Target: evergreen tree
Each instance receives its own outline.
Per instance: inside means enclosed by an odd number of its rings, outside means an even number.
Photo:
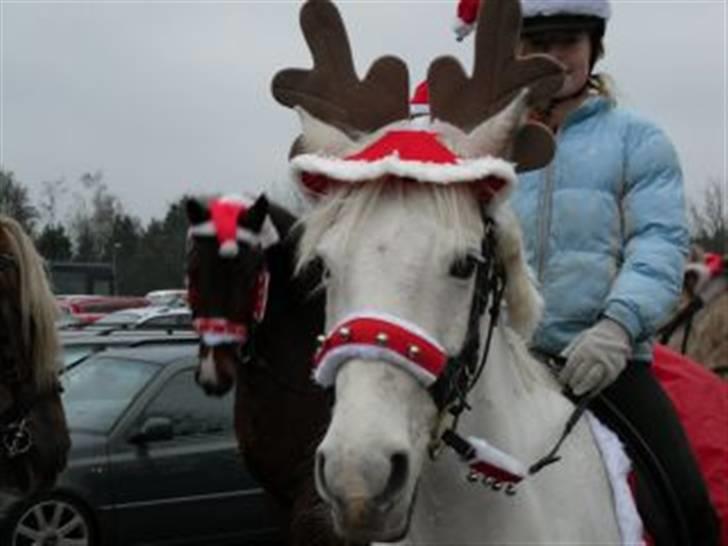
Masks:
[[[13,173],[0,168],[0,213],[10,216],[18,222],[29,235],[34,233],[39,214],[37,209],[31,202],[27,188],[20,182],[16,180]]]
[[[46,224],[36,241],[36,246],[40,254],[48,261],[69,261],[72,256],[72,244],[62,224],[50,225],[52,224]]]

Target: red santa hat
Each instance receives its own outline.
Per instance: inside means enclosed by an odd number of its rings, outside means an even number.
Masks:
[[[413,117],[423,115],[430,115],[429,98],[429,92],[426,79],[418,84],[410,101],[410,115]]]
[[[457,8],[457,13],[454,27],[454,31],[456,35],[456,39],[460,41],[466,37],[474,28],[477,18],[480,0],[459,0]]]

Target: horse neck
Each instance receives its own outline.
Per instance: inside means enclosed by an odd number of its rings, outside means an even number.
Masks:
[[[322,331],[324,321],[323,296],[314,294],[316,280],[312,273],[304,273],[299,276],[295,275],[296,252],[301,231],[296,224],[296,218],[283,209],[272,205],[271,218],[282,239],[266,251],[266,264],[270,277],[267,311],[259,327],[256,339],[256,347],[263,357],[269,360],[273,364],[282,359],[288,362],[293,358],[305,359],[308,365],[314,352],[316,335]]]
[[[530,544],[534,543],[619,544],[619,533],[613,515],[611,490],[603,472],[598,452],[583,419],[577,425],[560,451],[564,461],[550,466],[536,476],[527,476],[515,497],[493,492],[479,484],[465,481],[466,469],[457,455],[447,449],[439,459],[427,465],[421,477],[410,536],[412,544],[429,543]],[[528,467],[550,451],[564,427],[572,408],[569,402],[559,394],[557,386],[537,362],[530,358],[521,339],[507,328],[499,327],[495,331],[485,370],[472,391],[469,400],[472,409],[462,415],[458,431],[463,436],[479,437],[512,456]],[[589,484],[588,499],[583,494],[585,484]]]
[[[547,452],[568,418],[573,406],[569,401],[560,394],[555,380],[549,375],[544,366],[530,356],[521,337],[505,326],[500,325],[494,329],[493,340],[482,376],[471,393],[472,410],[462,423],[469,428],[468,434],[484,437],[499,448],[532,462]]]

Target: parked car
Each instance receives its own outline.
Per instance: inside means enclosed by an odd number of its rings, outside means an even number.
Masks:
[[[187,290],[183,289],[167,289],[163,290],[157,290],[149,292],[144,297],[149,301],[151,305],[160,306],[184,306],[188,305],[188,297]]]
[[[59,336],[62,347],[61,368],[65,369],[82,361],[94,354],[109,348],[133,347],[148,344],[175,343],[188,341],[195,341],[199,338],[196,333],[186,328],[179,329],[169,328],[134,330],[129,330],[125,328],[104,328],[88,327],[83,329],[59,329]]]
[[[93,325],[97,327],[110,326],[124,326],[128,328],[192,328],[192,314],[190,309],[186,307],[168,307],[164,306],[160,307],[155,306],[130,309],[126,309],[111,313],[97,320]]]
[[[59,295],[56,298],[62,316],[69,315],[81,324],[90,324],[109,313],[123,309],[144,307],[149,305],[149,301],[142,297],[128,296],[71,295]]]
[[[63,376],[63,401],[72,438],[68,466],[51,492],[25,500],[6,493],[0,494],[0,543],[4,546],[56,545],[113,546],[189,545],[206,546],[280,540],[279,514],[274,503],[247,472],[238,453],[232,425],[232,395],[220,399],[206,396],[193,381],[197,343],[174,343],[104,351],[69,369]]]

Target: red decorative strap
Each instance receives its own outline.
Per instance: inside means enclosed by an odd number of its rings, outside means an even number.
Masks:
[[[211,346],[223,343],[230,343],[234,342],[243,343],[247,342],[248,332],[247,325],[220,318],[213,318],[201,317],[194,319],[193,324],[195,329],[207,344]]]
[[[262,322],[264,318],[267,306],[268,294],[270,278],[268,271],[264,269],[260,273],[256,282],[255,291],[255,295],[253,313],[253,319],[258,323]]]
[[[440,375],[447,362],[447,355],[442,347],[416,326],[397,318],[378,315],[357,315],[349,318],[337,325],[323,340],[314,358],[315,379],[325,385],[332,384],[338,365],[352,358],[368,358],[387,361],[406,369],[423,382],[430,384]]]

